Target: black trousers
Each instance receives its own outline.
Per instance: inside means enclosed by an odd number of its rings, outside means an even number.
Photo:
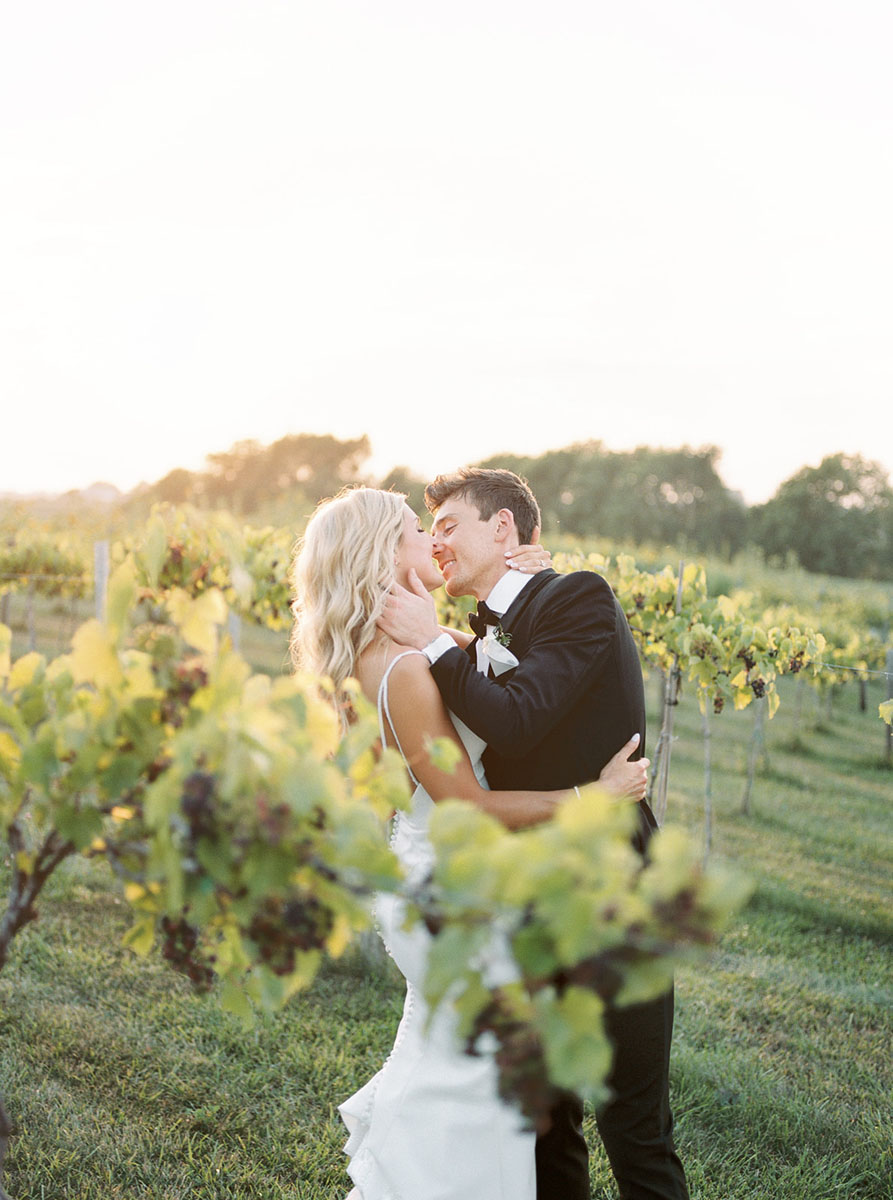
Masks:
[[[613,1096],[597,1114],[597,1124],[622,1200],[688,1200],[689,1195],[683,1169],[674,1147],[668,1083],[669,1056],[673,1022],[673,989],[653,1001],[608,1011],[605,1024],[614,1045],[614,1061],[607,1082]],[[553,1111],[551,1129],[536,1141],[537,1200],[590,1200],[588,1153],[582,1130],[583,1106],[579,1098],[567,1092]]]

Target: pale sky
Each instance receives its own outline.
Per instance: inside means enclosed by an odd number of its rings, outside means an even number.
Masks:
[[[888,1],[723,0],[449,0],[294,0],[31,0],[4,6],[0,58],[0,491],[64,490],[104,479],[126,489],[249,437],[267,443],[292,432],[370,435],[379,473],[403,463],[426,475],[503,451],[530,454],[593,438],[612,448],[719,444],[723,480],[757,503],[800,467],[837,451],[864,454],[893,471],[893,10]]]

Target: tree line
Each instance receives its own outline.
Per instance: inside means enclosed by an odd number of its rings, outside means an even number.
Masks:
[[[883,466],[857,455],[833,454],[816,466],[805,466],[781,484],[768,503],[750,506],[724,483],[716,467],[721,453],[717,447],[667,449],[642,446],[630,451],[612,451],[598,441],[586,441],[531,457],[501,453],[476,465],[506,467],[528,479],[542,506],[545,533],[632,544],[670,545],[692,553],[708,553],[727,558],[748,547],[758,547],[769,562],[796,563],[808,570],[833,576],[893,579],[893,488]],[[383,479],[371,479],[364,468],[372,452],[368,436],[342,441],[331,435],[290,434],[267,446],[244,440],[226,451],[209,455],[204,471],[176,470],[130,497],[129,503],[186,502],[209,508],[222,507],[245,516],[276,510],[275,520],[283,520],[283,502],[302,511],[350,482],[365,482],[407,492],[413,507],[422,508],[425,481],[406,467],[396,467]]]

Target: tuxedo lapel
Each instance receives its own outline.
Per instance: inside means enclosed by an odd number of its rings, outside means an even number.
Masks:
[[[552,568],[537,573],[519,594],[502,617],[501,622],[502,627],[507,630],[514,624],[540,590],[550,579],[555,577],[556,573]]]
[[[500,626],[509,636],[509,648],[517,655],[524,656],[530,635],[530,621],[525,619],[534,615],[540,605],[536,602],[538,596],[542,604],[543,597],[542,590],[549,580],[557,577],[553,569],[537,573],[524,587],[502,616]],[[496,674],[491,664],[487,671],[487,676],[503,686],[511,680],[516,668],[511,667]]]
[[[556,578],[556,572],[550,568],[536,574],[523,588],[500,619],[500,627],[508,633],[527,610],[530,603],[549,580]],[[506,670],[497,675],[490,664],[487,673],[487,677],[505,684],[512,676],[514,668]],[[477,665],[477,646],[481,639],[477,634],[465,648],[465,654]]]
[[[501,626],[513,639],[512,650],[517,655],[523,655],[530,633],[530,618],[539,610],[545,599],[543,590],[549,582],[557,577],[555,571],[550,569],[538,573],[524,588],[516,598],[502,617]]]

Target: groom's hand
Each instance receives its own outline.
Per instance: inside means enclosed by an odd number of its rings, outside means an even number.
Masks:
[[[421,650],[440,634],[434,601],[414,570],[410,570],[408,580],[411,591],[398,584],[394,584],[387,598],[385,608],[377,623],[378,628],[398,644]]]

